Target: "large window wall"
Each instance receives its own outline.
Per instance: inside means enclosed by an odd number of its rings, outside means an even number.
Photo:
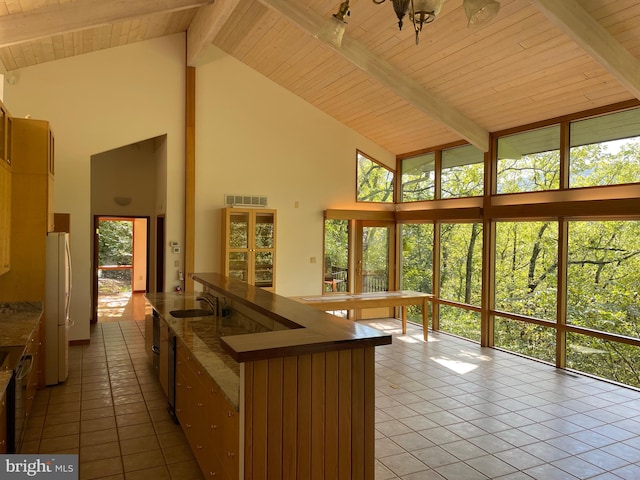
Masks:
[[[640,109],[635,102],[555,120],[492,135],[492,151],[486,156],[469,145],[453,145],[398,157],[399,199],[396,216],[401,231],[399,255],[400,288],[433,293],[433,328],[557,365],[640,388],[640,190]],[[419,311],[411,312],[410,319],[421,322]]]

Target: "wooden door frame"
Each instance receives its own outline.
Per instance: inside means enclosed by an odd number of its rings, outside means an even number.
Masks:
[[[150,216],[138,215],[103,215],[93,214],[93,226],[92,235],[93,239],[92,266],[92,312],[90,321],[91,325],[97,323],[98,319],[98,263],[99,241],[98,229],[100,220],[105,219],[131,220],[143,218],[147,220],[146,261],[146,290],[149,291],[150,252],[151,220]]]

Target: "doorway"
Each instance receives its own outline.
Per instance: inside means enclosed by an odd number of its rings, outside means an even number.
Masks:
[[[149,217],[140,217],[94,216],[94,257],[93,261],[94,283],[94,314],[91,323],[128,320],[143,320],[148,311],[144,294],[148,291],[149,279]]]
[[[395,224],[391,222],[368,220],[355,220],[354,237],[354,293],[370,293],[394,290],[395,282]],[[375,309],[364,309],[355,312],[356,320],[387,317],[394,316],[394,308],[377,308]]]

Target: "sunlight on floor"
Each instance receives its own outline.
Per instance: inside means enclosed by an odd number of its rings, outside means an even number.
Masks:
[[[146,314],[151,314],[151,306],[147,302],[143,293],[129,293],[107,294],[102,294],[98,296],[98,322],[111,322],[131,320],[144,320]]]

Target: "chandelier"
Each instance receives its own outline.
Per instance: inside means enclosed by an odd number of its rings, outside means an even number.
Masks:
[[[398,20],[398,27],[402,31],[405,15],[409,17],[415,32],[415,43],[419,45],[419,35],[424,25],[433,22],[439,13],[445,0],[389,0],[392,4],[393,8]],[[463,6],[468,23],[468,27],[475,27],[486,23],[497,15],[500,5],[496,0],[463,0]],[[330,30],[322,36],[339,48],[345,28],[346,17],[350,15],[350,9],[349,0],[345,0],[340,5],[338,12],[332,16]],[[372,0],[373,3],[378,5],[383,3],[387,0]]]

